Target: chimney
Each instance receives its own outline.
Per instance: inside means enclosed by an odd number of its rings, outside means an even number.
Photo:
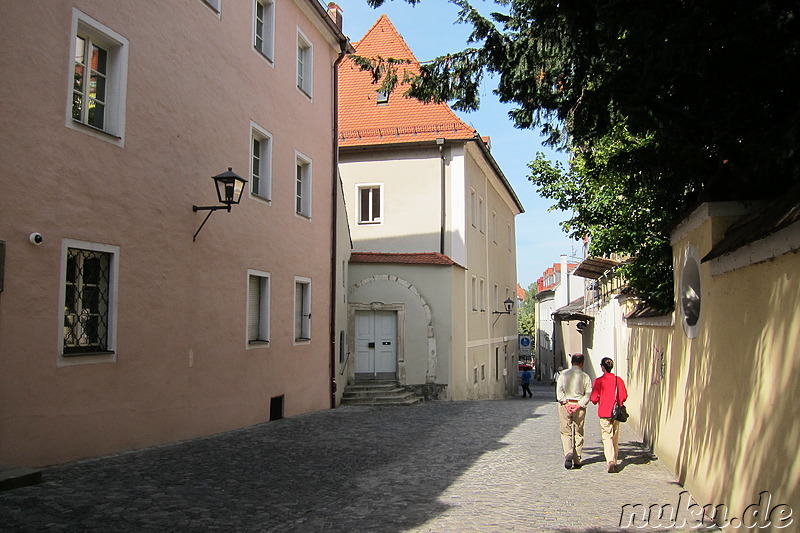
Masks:
[[[333,2],[329,2],[327,9],[328,16],[333,20],[339,30],[342,31],[343,27],[343,23],[342,10],[337,4]]]

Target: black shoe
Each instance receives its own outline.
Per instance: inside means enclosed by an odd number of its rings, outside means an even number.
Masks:
[[[568,453],[565,457],[564,467],[567,469],[572,469],[573,467],[573,455],[572,453]]]
[[[579,456],[575,456],[573,460],[573,469],[578,469],[582,467],[584,465],[583,464],[580,457]]]

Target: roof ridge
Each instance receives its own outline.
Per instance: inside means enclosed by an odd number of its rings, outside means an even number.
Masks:
[[[409,59],[418,66],[420,62],[416,58],[413,52],[406,42],[401,33],[397,29],[385,13],[380,15],[376,21],[372,26],[357,43],[352,44],[358,53],[357,47],[363,44],[365,40],[372,36],[373,32],[377,31],[378,27],[382,25],[387,26],[386,30],[391,31],[398,39],[398,44],[400,44],[409,57],[403,58],[392,58],[395,59]]]

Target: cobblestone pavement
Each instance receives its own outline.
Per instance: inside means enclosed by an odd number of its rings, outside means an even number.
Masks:
[[[44,470],[42,484],[0,493],[0,531],[133,531],[382,532],[479,532],[538,531],[598,533],[619,530],[622,504],[678,504],[682,489],[663,466],[639,446],[628,428],[621,435],[622,472],[608,475],[603,457],[596,411],[591,405],[586,425],[585,466],[579,470],[565,470],[560,448],[557,412],[551,387],[535,386],[533,399],[463,402],[428,402],[412,407],[344,407],[290,418],[202,439],[57,466]]]

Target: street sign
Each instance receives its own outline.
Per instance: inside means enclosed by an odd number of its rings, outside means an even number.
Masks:
[[[529,357],[531,356],[531,337],[527,335],[519,335],[519,343],[520,347],[519,351],[519,355]]]

